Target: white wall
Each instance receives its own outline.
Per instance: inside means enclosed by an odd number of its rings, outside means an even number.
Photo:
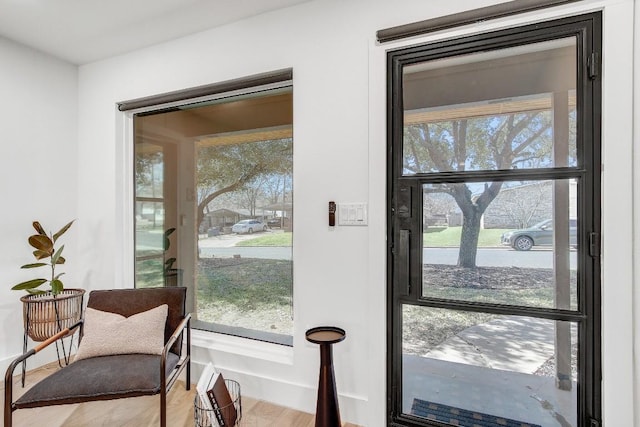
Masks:
[[[352,202],[369,201],[368,79],[369,46],[378,28],[429,16],[429,7],[421,1],[404,1],[407,7],[398,18],[398,4],[359,2],[322,1],[253,18],[235,24],[80,68],[80,158],[101,158],[100,163],[81,162],[80,179],[82,234],[94,232],[101,236],[101,247],[81,247],[87,268],[81,274],[92,288],[126,285],[126,258],[114,270],[113,259],[118,260],[129,237],[119,232],[127,228],[126,219],[112,215],[124,212],[118,199],[124,191],[124,176],[131,176],[119,162],[126,157],[123,116],[115,110],[115,103],[124,100],[291,67],[294,74],[294,197],[298,225],[294,234],[295,333],[293,351],[260,346],[260,356],[225,337],[207,338],[195,333],[195,359],[199,366],[210,358],[231,377],[240,379],[245,394],[314,413],[318,372],[318,347],[305,342],[304,331],[309,327],[326,324],[344,327],[348,339],[333,347],[342,418],[364,425],[384,425],[385,331],[384,274],[370,281],[370,232],[377,235],[376,250],[384,256],[383,206],[372,206],[374,227],[339,227],[332,231],[327,228],[327,201]],[[384,200],[384,185],[374,189]],[[384,166],[375,171],[376,176],[384,177]],[[369,378],[376,383],[372,390]]]
[[[195,357],[198,366],[210,358],[243,384],[243,393],[307,411],[314,411],[318,366],[318,348],[304,341],[304,331],[311,326],[330,324],[346,328],[347,339],[334,347],[336,374],[343,420],[369,426],[385,426],[385,221],[384,141],[385,105],[384,47],[374,44],[375,30],[492,3],[467,0],[428,2],[420,0],[377,1],[365,0],[321,0],[282,10],[122,56],[82,66],[79,71],[78,141],[75,134],[75,68],[0,40],[0,90],[20,105],[2,103],[3,150],[0,193],[11,208],[4,212],[4,240],[0,252],[4,282],[12,283],[24,277],[17,268],[29,253],[24,239],[35,216],[46,223],[61,224],[69,217],[80,218],[68,238],[70,253],[68,283],[75,282],[88,289],[130,286],[131,230],[123,199],[131,196],[126,190],[126,121],[114,105],[119,101],[290,67],[294,69],[294,181],[297,223],[294,243],[295,319],[294,346],[290,351],[268,346],[246,346],[236,340],[197,334]],[[607,426],[633,426],[634,406],[633,319],[632,221],[632,186],[619,186],[620,182],[632,182],[632,37],[633,0],[584,2],[561,9],[502,20],[424,38],[437,39],[605,6],[604,129],[604,322],[604,419]],[[17,296],[3,287],[0,292],[2,358],[21,351]],[[370,226],[329,229],[326,224],[327,201],[370,203]],[[56,186],[48,176],[44,185],[25,171],[32,161],[43,169],[53,161],[61,184]]]
[[[80,214],[86,234],[92,230],[108,237],[98,249],[88,245],[83,252],[86,268],[84,272],[92,287],[109,287],[126,275],[126,259],[113,266],[129,238],[120,234],[122,206],[118,203],[124,169],[118,164],[127,142],[122,116],[115,112],[115,102],[287,67],[294,69],[295,216],[306,225],[296,228],[294,244],[296,316],[293,351],[289,352],[263,346],[247,348],[230,339],[197,334],[195,360],[200,364],[211,358],[228,373],[242,380],[244,393],[313,412],[318,360],[316,348],[304,341],[304,330],[318,324],[333,324],[347,329],[347,339],[333,348],[343,419],[365,425],[384,425],[385,386],[384,179],[384,49],[372,42],[377,29],[479,6],[478,2],[460,1],[437,5],[408,1],[388,3],[361,0],[348,2],[327,1],[315,2],[276,12],[116,58],[80,67],[80,133],[81,159],[100,156],[100,164],[81,162]],[[631,71],[628,63],[632,52],[632,1],[587,2],[562,9],[492,22],[488,25],[431,36],[436,39],[605,7],[604,158],[616,165],[604,170],[604,255],[604,409],[607,425],[632,425],[633,413],[632,316],[632,294],[631,241],[620,226],[631,228],[631,187],[619,188],[617,182],[631,180]],[[327,229],[326,220],[327,201],[369,201],[370,227]],[[606,208],[621,197],[628,201],[615,211]],[[93,208],[98,203],[106,208],[98,211]],[[615,291],[605,286],[616,282]]]
[[[77,67],[25,47],[0,37],[0,148],[0,197],[2,201],[0,259],[0,355],[0,367],[4,371],[9,359],[22,352],[22,308],[19,298],[24,293],[10,290],[11,285],[36,277],[45,270],[19,270],[20,265],[33,262],[32,249],[27,242],[28,236],[34,233],[31,222],[38,219],[46,229],[56,231],[70,220],[77,217],[77,85]],[[68,261],[63,279],[67,287],[81,287],[76,274],[78,232],[73,228],[64,236],[65,254]]]

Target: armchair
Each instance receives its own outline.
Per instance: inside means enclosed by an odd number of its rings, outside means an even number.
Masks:
[[[166,304],[168,308],[164,333],[164,347],[161,354],[120,354],[83,358],[63,367],[34,385],[19,398],[13,401],[13,372],[19,364],[78,327],[82,328],[85,319],[59,333],[15,359],[7,369],[5,379],[4,427],[12,427],[13,412],[21,409],[150,395],[160,394],[160,427],[166,427],[167,394],[186,366],[186,390],[190,389],[190,365],[191,353],[190,314],[185,313],[186,288],[182,287],[108,290],[91,291],[86,307],[105,312],[114,313],[128,318]],[[186,352],[182,349],[182,343],[186,334]]]

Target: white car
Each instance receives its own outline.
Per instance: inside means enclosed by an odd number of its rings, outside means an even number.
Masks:
[[[261,231],[265,231],[269,228],[265,223],[258,219],[248,219],[246,220],[242,220],[232,226],[232,232],[241,234],[246,233],[250,234],[254,232]]]

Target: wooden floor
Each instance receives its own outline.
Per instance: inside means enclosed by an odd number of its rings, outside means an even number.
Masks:
[[[15,411],[13,417],[13,427],[22,427],[41,426],[46,427],[123,426],[132,427],[159,426],[159,396],[149,396],[87,403],[72,405],[64,405]],[[247,427],[278,426],[283,427],[314,427],[314,415],[279,406],[242,396],[242,419],[238,426]],[[195,395],[195,386],[192,386],[190,391],[186,391],[183,382],[177,382],[168,395],[167,410],[168,418],[167,423],[168,427],[194,427],[193,410],[193,403]],[[14,377],[14,399],[39,380],[57,369],[57,365],[51,364],[28,372],[25,389],[21,388],[19,376]],[[1,399],[4,400],[4,382],[1,387]],[[358,427],[346,422],[343,427]]]

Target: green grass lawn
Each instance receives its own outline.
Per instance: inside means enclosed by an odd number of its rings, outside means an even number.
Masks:
[[[243,258],[236,259],[212,258],[202,258],[198,264],[197,290],[198,320],[287,335],[293,335],[292,306],[292,261]]]
[[[458,247],[460,243],[461,227],[433,227],[426,229],[423,235],[424,247]],[[502,234],[508,230],[504,229],[480,229],[478,247],[493,247],[500,246],[500,239]]]
[[[292,238],[292,232],[284,232],[282,233],[270,233],[251,239],[238,242],[235,246],[291,246]]]

